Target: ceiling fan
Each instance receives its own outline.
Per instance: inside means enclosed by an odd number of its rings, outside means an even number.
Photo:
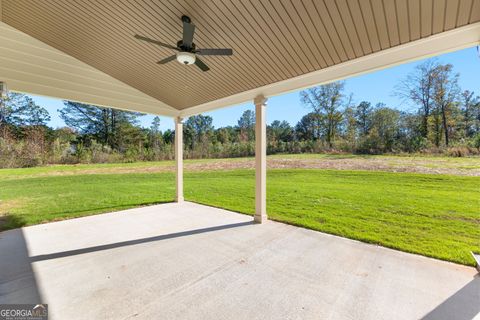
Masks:
[[[195,30],[195,25],[193,24],[188,16],[183,15],[181,19],[183,23],[183,38],[177,42],[176,46],[171,45],[152,39],[136,34],[134,38],[156,44],[163,47],[178,51],[176,54],[163,59],[157,62],[159,64],[165,64],[176,59],[179,63],[187,65],[194,64],[199,67],[203,71],[208,71],[209,68],[197,55],[214,55],[229,56],[233,54],[232,49],[226,48],[213,48],[197,49],[195,43],[193,43],[193,39]]]

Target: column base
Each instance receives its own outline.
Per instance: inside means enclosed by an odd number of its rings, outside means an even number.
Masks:
[[[255,214],[254,217],[254,222],[257,223],[261,224],[266,222],[268,219],[266,215],[259,215]]]
[[[175,202],[180,203],[184,202],[184,197],[180,197],[182,198],[177,198],[176,197]]]

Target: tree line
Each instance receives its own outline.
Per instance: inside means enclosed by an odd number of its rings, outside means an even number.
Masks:
[[[309,110],[294,127],[289,122],[276,120],[267,126],[268,145],[267,150],[268,154],[281,153],[335,152],[377,154],[390,153],[440,153],[457,156],[480,154],[480,98],[473,92],[460,89],[459,76],[450,64],[441,64],[434,60],[428,60],[421,64],[395,87],[394,93],[403,101],[415,107],[415,111],[404,111],[379,102],[375,104],[369,101],[353,102],[353,96],[346,93],[344,82],[336,82],[300,91],[301,102]],[[162,160],[174,158],[173,145],[175,133],[171,130],[160,131],[160,117],[154,118],[149,128],[140,127],[139,120],[143,114],[66,101],[58,113],[67,126],[55,129],[47,125],[51,118],[46,109],[38,105],[28,95],[11,93],[0,101],[0,167],[24,167],[58,163],[89,163]],[[192,116],[184,121],[185,158],[238,157],[254,155],[255,118],[254,111],[246,110],[234,126],[214,128],[212,117],[203,115]]]

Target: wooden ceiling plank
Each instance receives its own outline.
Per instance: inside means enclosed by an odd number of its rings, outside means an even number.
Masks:
[[[421,18],[421,37],[423,38],[431,35],[432,34],[433,24],[432,16],[433,12],[433,0],[423,0],[420,2]]]
[[[370,54],[373,50],[370,41],[368,33],[364,22],[362,13],[359,4],[357,0],[338,0],[338,4],[345,2],[352,17],[355,29],[357,33],[361,43],[364,54]]]
[[[459,0],[448,0],[446,3],[445,18],[444,31],[450,30],[454,28],[455,28],[457,21],[458,10],[460,2]]]
[[[480,0],[473,0],[469,21],[469,23],[471,23],[480,22]]]
[[[444,28],[445,14],[446,4],[446,0],[435,0],[433,1],[432,24],[432,32],[433,34],[442,32]]]
[[[243,5],[258,19],[264,20],[270,32],[268,36],[272,41],[283,47],[283,48],[289,55],[292,59],[293,64],[299,69],[296,70],[302,70],[302,72],[307,72],[308,68],[305,64],[301,58],[301,53],[295,45],[289,41],[286,35],[282,31],[277,23],[277,21],[272,17],[272,13],[267,11],[260,1],[258,2],[249,0],[243,2]]]
[[[420,14],[420,0],[408,0],[407,4],[408,6],[408,13],[410,29],[410,41],[416,40],[420,39],[421,35],[420,34],[421,23]]]
[[[276,10],[272,10],[270,1],[267,0],[265,1],[254,2],[255,8],[259,13],[263,17],[268,18],[275,30],[274,34],[272,36],[280,43],[290,46],[297,57],[296,62],[300,64],[302,69],[306,72],[312,67],[309,62],[304,59],[304,53],[301,48],[292,36],[291,32],[285,32],[285,27],[283,23],[282,25],[281,19]]]
[[[408,14],[408,8],[407,1],[405,0],[397,0],[395,1],[396,5],[396,9],[398,26],[399,32],[400,42],[401,44],[406,43],[411,40],[410,39],[410,28]]]
[[[339,13],[338,7],[335,0],[324,0],[325,7],[326,7],[333,22],[337,33],[342,42],[346,52],[349,59],[353,59],[359,56],[363,56],[363,52],[358,55],[357,56],[358,46],[355,51],[355,47],[353,44],[352,38],[356,38],[355,32],[349,33],[346,28],[343,15]],[[347,17],[350,15],[346,15]]]
[[[253,6],[251,1],[243,1],[238,3],[243,6],[248,13],[261,30],[265,30],[265,45],[275,49],[277,53],[282,55],[282,57],[288,65],[291,73],[296,75],[295,69],[302,68],[302,64],[298,61],[299,58],[289,42],[281,35],[280,30],[276,26],[276,25],[270,18],[268,14],[263,14],[257,9],[261,6]]]
[[[313,22],[309,13],[307,12],[305,7],[302,1],[298,6],[294,7],[296,16],[301,17],[303,25],[305,26],[309,35],[314,42],[318,49],[322,52],[322,56],[327,66],[335,64],[335,60],[332,57],[332,52],[334,52],[333,48],[328,48],[323,38],[319,35],[318,31]]]
[[[293,58],[289,54],[289,52],[279,45],[279,43],[267,35],[272,32],[266,20],[259,16],[257,11],[248,6],[249,2],[245,1],[246,2],[237,2],[236,5],[242,8],[240,10],[245,12],[244,16],[250,26],[254,30],[269,30],[269,32],[265,32],[259,33],[259,38],[260,36],[264,46],[267,50],[271,51],[276,58],[284,61],[283,65],[285,68],[281,78],[293,76],[292,75],[296,74],[295,69],[292,63],[294,62]]]
[[[374,20],[376,27],[377,33],[379,37],[381,48],[384,49],[391,47],[390,40],[387,25],[384,8],[382,0],[370,0],[371,8],[372,6],[372,11],[374,16]]]
[[[470,15],[472,11],[473,0],[461,0],[459,6],[459,8],[457,18],[456,27],[459,27],[468,24],[468,23],[470,19]]]
[[[275,59],[279,61],[283,61],[282,68],[277,68],[277,75],[274,77],[277,79],[283,79],[288,78],[290,74],[288,70],[292,69],[291,65],[287,58],[283,55],[285,50],[276,51],[275,48],[274,41],[263,32],[258,35],[260,41],[259,42],[261,47],[264,52],[268,53],[268,59]],[[234,8],[239,12],[244,21],[249,24],[247,28],[249,30],[263,30],[267,26],[264,24],[260,26],[258,21],[253,17],[244,5],[243,6],[241,2],[233,1],[231,3]],[[272,44],[267,46],[267,43]],[[248,33],[251,35],[251,32]]]
[[[369,0],[360,0],[359,2],[362,15],[364,23],[366,27],[372,48],[374,52],[381,50],[381,46],[373,13],[371,9],[371,5]]]
[[[395,46],[400,44],[400,40],[398,22],[396,11],[395,0],[383,0],[383,4],[386,22],[387,24],[387,29],[389,36],[391,46]]]
[[[247,54],[257,65],[256,69],[248,69],[251,70],[256,70],[256,77],[267,77],[267,80],[262,80],[262,82],[267,81],[275,81],[277,78],[277,74],[272,60],[256,37],[252,37],[249,30],[242,23],[241,19],[233,14],[231,10],[236,10],[231,3],[224,3],[220,0],[215,2],[210,2],[205,5],[211,5],[210,11],[217,16],[218,19],[224,23],[221,24],[233,34],[237,34],[239,39],[241,39],[243,47]],[[213,8],[214,5],[216,9]]]
[[[355,24],[347,2],[346,0],[336,0],[335,3],[339,13],[340,13],[341,17],[343,23],[356,56],[358,57],[362,56],[366,54],[363,44],[361,42],[357,26]],[[368,42],[368,36],[366,40]]]
[[[312,1],[316,9],[318,16],[322,21],[324,26],[331,41],[335,47],[338,54],[342,62],[343,61],[348,61],[349,57],[345,48],[344,44],[340,38],[338,33],[333,22],[329,12],[323,0],[319,1]],[[351,54],[354,52],[352,51],[349,53]]]
[[[285,51],[285,55],[286,54],[292,59],[289,63],[297,70],[308,70],[306,66],[303,62],[298,54],[298,52],[293,44],[287,40],[286,36],[283,33],[278,26],[276,22],[260,3],[249,1],[242,1],[242,4],[247,11],[253,16],[255,20],[262,21],[265,25],[264,29],[267,33],[266,37],[270,40],[267,41],[277,44],[274,47],[278,50]],[[276,37],[269,36],[269,34],[274,34]]]
[[[266,12],[275,23],[279,30],[279,33],[274,35],[277,37],[281,34],[285,37],[287,41],[291,44],[297,55],[307,71],[308,72],[314,69],[314,65],[310,57],[305,53],[301,44],[299,43],[300,39],[296,39],[292,32],[294,30],[289,30],[284,19],[280,14],[278,10],[274,8],[271,0],[266,0],[264,1],[257,2],[257,5],[262,7],[261,9],[264,13]]]
[[[268,75],[276,81],[281,78],[282,78],[280,68],[276,68],[273,59],[277,57],[265,47],[258,37],[254,35],[254,30],[249,29],[249,26],[243,25],[243,21],[244,21],[241,17],[242,13],[241,13],[233,2],[229,0],[225,0],[217,2],[217,6],[222,2],[222,8],[232,16],[236,19],[236,23],[232,21],[232,26],[238,30],[242,35],[246,39],[250,39],[250,46],[256,53],[257,59],[271,71],[269,73],[267,70]],[[225,17],[225,22],[230,20]]]
[[[321,19],[318,15],[317,11],[312,1],[308,0],[304,0],[306,1],[301,1],[303,7],[302,11],[306,12],[305,18],[312,24],[317,34],[317,38],[318,36],[324,44],[328,51],[330,56],[335,64],[341,62],[341,60],[337,50],[332,41]]]
[[[310,55],[308,55],[315,69],[327,67],[322,51],[319,48],[316,43],[310,35],[308,30],[303,22],[304,17],[300,17],[294,7],[291,1],[279,0],[274,0],[277,5],[278,2],[279,7],[290,23],[289,28],[292,28],[294,34],[296,39],[302,39],[303,45],[304,47],[309,49]]]

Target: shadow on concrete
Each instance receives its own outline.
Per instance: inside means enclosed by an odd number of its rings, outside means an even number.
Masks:
[[[476,274],[475,278],[446,300],[422,318],[424,320],[449,320],[453,319],[458,320],[470,320],[480,313],[480,275]]]
[[[22,229],[15,229],[0,233],[0,304],[32,304],[45,303],[40,295],[34,272],[32,268],[25,237]]]
[[[199,229],[191,230],[168,234],[145,238],[132,240],[97,246],[60,252],[49,254],[34,256],[30,258],[31,263],[35,262],[59,258],[82,254],[105,250],[134,245],[163,240],[205,233],[251,225],[255,223],[252,220],[247,222],[237,223],[218,226]]]

